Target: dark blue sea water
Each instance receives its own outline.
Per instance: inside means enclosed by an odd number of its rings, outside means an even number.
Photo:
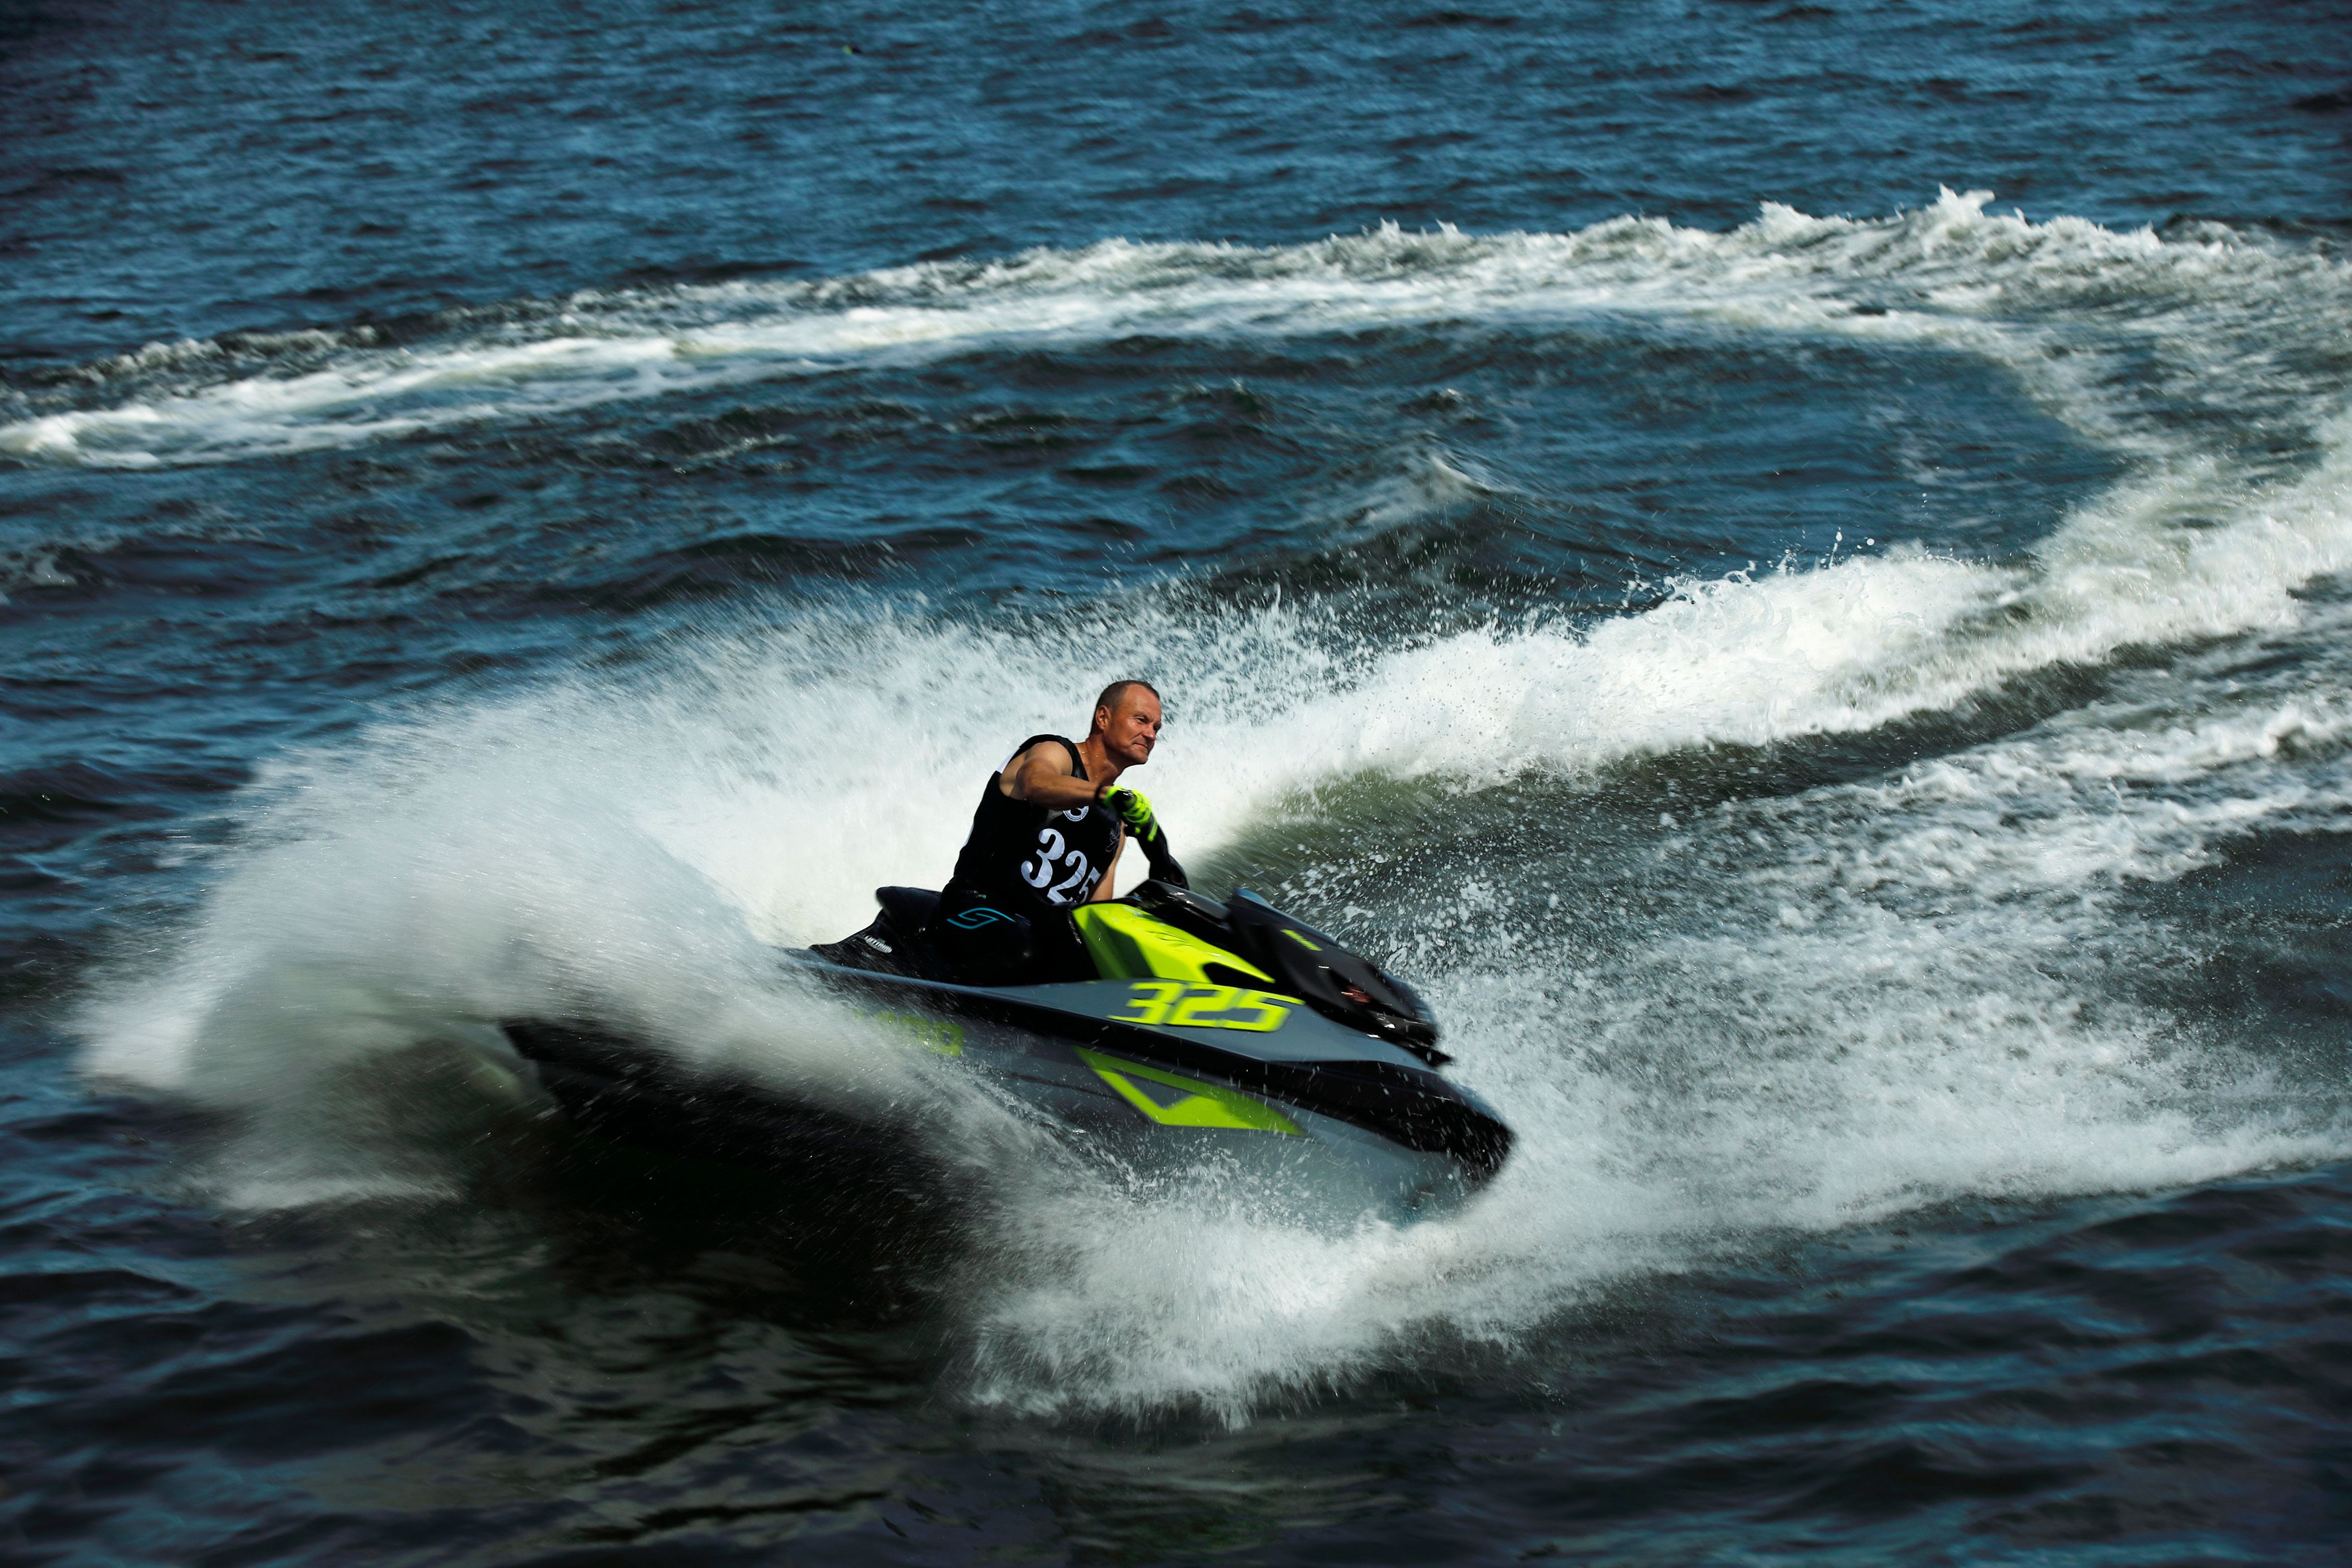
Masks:
[[[0,22],[0,1556],[22,1563],[2336,1563],[2352,1545],[2352,15],[2344,5],[1654,3],[1573,6],[473,5],[14,2]],[[1148,784],[1198,884],[1259,886],[1423,984],[1468,1082],[1519,1130],[1512,1164],[1465,1212],[1415,1226],[1306,1220],[1203,1184],[1151,1186],[1037,1150],[982,1108],[937,1124],[942,1191],[910,1205],[593,1142],[546,1112],[491,1026],[555,998],[629,1020],[671,1049],[853,1094],[871,1054],[766,979],[765,944],[834,938],[865,921],[874,884],[941,879],[984,769],[1125,673],[1160,683],[1172,721]]]

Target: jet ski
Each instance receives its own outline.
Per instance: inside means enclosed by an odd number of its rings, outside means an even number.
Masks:
[[[1327,934],[1243,889],[1221,904],[1157,876],[1126,897],[1081,905],[1072,914],[1096,977],[1050,984],[959,984],[925,933],[940,895],[922,889],[882,887],[875,921],[845,940],[779,955],[787,970],[869,1016],[887,1036],[957,1060],[1041,1114],[1059,1133],[1145,1174],[1226,1167],[1302,1208],[1412,1218],[1451,1207],[1494,1178],[1511,1150],[1512,1132],[1480,1098],[1444,1077],[1435,1020],[1412,989]],[[573,1120],[598,1132],[742,1163],[781,1166],[827,1155],[870,1153],[882,1134],[742,1079],[698,1070],[590,1023],[514,1019],[501,1026]]]

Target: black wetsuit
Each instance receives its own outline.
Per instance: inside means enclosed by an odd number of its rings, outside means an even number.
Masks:
[[[1001,769],[989,776],[973,817],[971,831],[926,932],[947,957],[958,978],[971,984],[1045,983],[1097,977],[1069,916],[1108,874],[1122,841],[1123,825],[1101,804],[1058,811],[1009,796],[1000,788]],[[1068,750],[1077,779],[1089,778],[1076,744],[1059,735],[1041,734],[1024,742],[1013,757],[1042,742],[1056,743]]]

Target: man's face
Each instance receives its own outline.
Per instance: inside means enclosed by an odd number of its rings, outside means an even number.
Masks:
[[[1097,710],[1105,749],[1122,768],[1144,764],[1155,746],[1163,719],[1160,699],[1141,688],[1129,688],[1113,706]]]

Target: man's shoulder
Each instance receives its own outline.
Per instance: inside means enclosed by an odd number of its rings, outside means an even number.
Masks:
[[[1075,742],[1058,734],[1045,733],[1032,736],[1016,746],[1007,758],[1000,773],[1036,754],[1064,773],[1074,772],[1077,764],[1077,750]]]

